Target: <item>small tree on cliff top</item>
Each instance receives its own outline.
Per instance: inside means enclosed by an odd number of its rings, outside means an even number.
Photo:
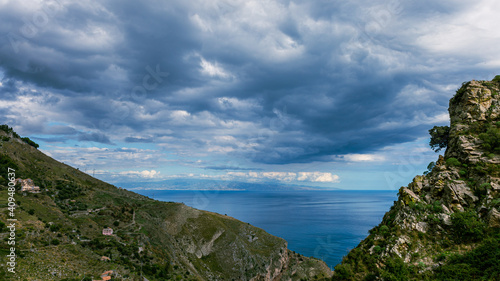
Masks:
[[[443,148],[447,147],[449,140],[450,128],[447,126],[434,126],[433,128],[429,130],[429,133],[431,137],[429,145],[430,145],[432,149],[436,152],[440,151]]]

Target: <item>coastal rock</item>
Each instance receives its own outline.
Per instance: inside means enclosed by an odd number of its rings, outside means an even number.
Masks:
[[[351,251],[335,271],[333,280],[362,280],[366,278],[372,280],[422,280],[432,275],[434,270],[447,263],[447,253],[461,255],[476,248],[483,235],[489,235],[487,228],[500,228],[500,222],[500,156],[495,146],[498,141],[496,130],[500,130],[500,76],[496,76],[495,81],[472,81],[464,84],[450,101],[449,110],[451,122],[446,150],[443,156],[439,156],[433,168],[424,175],[415,176],[408,187],[400,187],[398,199],[385,216],[381,224],[370,231],[370,235]],[[395,277],[394,269],[395,265],[400,269],[406,267],[416,269],[417,276]],[[382,244],[384,249],[378,257],[374,249]],[[343,277],[339,279],[338,272],[344,273]],[[493,145],[484,145],[487,140]],[[371,260],[368,256],[376,258]]]

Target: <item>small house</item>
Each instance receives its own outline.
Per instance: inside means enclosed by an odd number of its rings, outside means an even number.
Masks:
[[[21,186],[21,192],[39,193],[40,192],[40,188],[39,186],[35,186],[33,180],[29,179],[23,179],[25,180],[18,178],[20,179],[16,179],[16,182],[20,184]]]
[[[109,236],[113,235],[113,229],[112,229],[108,227],[109,228],[105,228],[102,230],[102,234],[104,235],[108,235]]]

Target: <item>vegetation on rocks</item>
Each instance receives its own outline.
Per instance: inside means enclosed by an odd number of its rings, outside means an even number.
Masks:
[[[381,223],[370,231],[370,235],[344,257],[342,263],[336,266],[332,280],[500,280],[500,267],[497,262],[500,257],[500,110],[500,76],[496,76],[492,81],[471,81],[463,84],[451,100],[449,109],[451,122],[450,126],[435,127],[429,131],[431,137],[430,146],[437,151],[446,148],[445,154],[436,161],[429,164],[428,169],[423,176],[418,176],[407,186],[399,189],[399,198],[384,217]]]

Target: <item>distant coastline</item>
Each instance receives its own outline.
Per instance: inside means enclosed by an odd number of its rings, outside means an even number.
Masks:
[[[195,179],[171,179],[152,182],[118,182],[113,185],[133,191],[146,190],[169,190],[186,191],[190,190],[209,191],[286,191],[322,191],[341,190],[343,189],[329,187],[329,188],[310,186],[287,184],[270,182],[266,183],[253,183],[234,181],[215,180]]]

